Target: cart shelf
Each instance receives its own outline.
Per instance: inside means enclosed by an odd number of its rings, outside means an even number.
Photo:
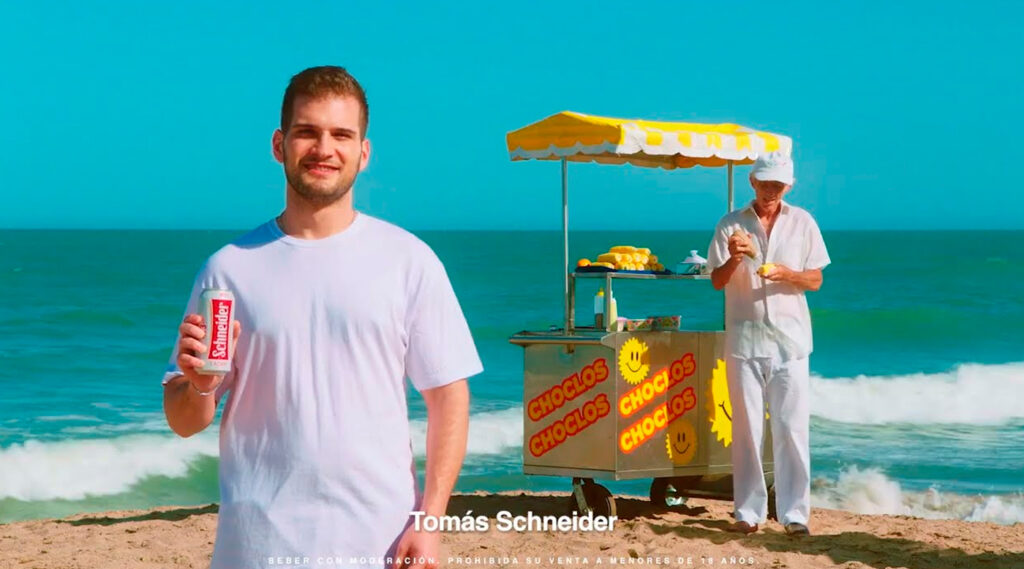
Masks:
[[[606,272],[576,272],[572,273],[573,278],[590,279],[605,279],[609,278],[616,279],[655,280],[703,280],[710,279],[710,275],[700,274],[696,275],[688,274],[661,274],[637,272],[623,272],[610,271]]]
[[[573,272],[568,274],[567,293],[567,300],[568,316],[567,320],[569,335],[573,334],[576,329],[575,321],[576,305],[576,279],[599,279],[604,281],[604,286],[606,290],[604,314],[608,314],[610,310],[610,300],[613,294],[613,280],[676,280],[685,281],[710,280],[710,275],[702,274],[660,274],[640,272],[630,272],[609,271],[605,272]],[[611,331],[612,322],[607,322],[607,331]],[[567,343],[567,350],[571,348]]]

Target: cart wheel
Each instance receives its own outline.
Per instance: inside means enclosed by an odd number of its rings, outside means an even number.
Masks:
[[[603,516],[605,517],[616,516],[616,504],[614,498],[608,489],[601,485],[597,484],[586,484],[584,487],[584,494],[588,506],[593,512],[595,516]]]
[[[582,485],[586,507],[586,511],[580,511],[576,501],[575,495],[571,495],[569,499],[569,509],[570,513],[576,512],[585,515],[589,510],[596,516],[601,516],[608,517],[616,515],[616,506],[614,498],[608,489],[601,485],[593,483],[586,483]]]
[[[676,487],[677,482],[669,478],[654,478],[651,483],[649,496],[652,503],[657,506],[670,508],[684,506],[686,505],[687,499],[679,493],[680,488]]]
[[[768,488],[768,518],[774,520],[778,520],[777,508],[776,503],[776,493],[775,486],[773,485]]]

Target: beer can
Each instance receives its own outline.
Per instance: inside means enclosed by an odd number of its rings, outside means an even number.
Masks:
[[[196,355],[203,361],[203,365],[197,369],[198,373],[216,375],[224,375],[230,372],[233,355],[232,340],[232,322],[234,321],[235,303],[234,295],[231,291],[222,289],[203,289],[199,299],[199,307],[205,326],[205,334],[203,341],[207,349],[205,353]]]

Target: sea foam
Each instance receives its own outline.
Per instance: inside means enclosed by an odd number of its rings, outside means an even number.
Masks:
[[[921,424],[959,424],[996,425],[1024,419],[1024,366],[1024,362],[993,365],[963,364],[946,373],[887,376],[858,376],[851,378],[825,378],[811,376],[811,414],[838,422],[869,424],[904,423]]]
[[[190,464],[201,456],[218,456],[217,434],[213,432],[200,434],[187,439],[161,435],[132,435],[113,438],[73,440],[46,442],[32,440],[0,449],[0,499],[9,498],[25,501],[63,499],[76,500],[91,496],[123,493],[136,483],[150,476],[183,477],[187,475]]]
[[[203,456],[215,457],[219,455],[217,429],[213,428],[184,440],[171,434],[121,434],[149,425],[154,419],[140,416],[141,422],[63,429],[65,433],[115,435],[102,438],[90,438],[49,441],[31,440],[0,449],[0,499],[9,498],[25,501],[62,499],[76,500],[91,496],[113,495],[127,492],[132,486],[149,477],[158,476],[177,478],[188,476],[190,465]],[[520,452],[522,433],[522,408],[516,408],[476,413],[471,416],[467,451],[468,455],[488,455]],[[414,420],[411,424],[412,441],[417,456],[425,456],[426,420]]]
[[[499,410],[471,414],[467,445],[467,455],[517,454],[521,448],[523,431],[523,411],[521,406]],[[425,419],[411,421],[410,427],[414,452],[420,457],[425,456],[427,423]]]
[[[970,495],[942,492],[934,488],[923,491],[911,491],[903,489],[900,483],[890,478],[881,469],[852,467],[842,471],[836,480],[816,479],[812,487],[812,507],[844,510],[862,514],[883,515],[901,515],[932,519],[950,519],[991,522],[1008,525],[1024,521],[1024,494],[980,495]]]

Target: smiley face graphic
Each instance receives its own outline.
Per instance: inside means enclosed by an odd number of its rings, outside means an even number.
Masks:
[[[645,379],[650,369],[650,361],[648,348],[645,343],[635,338],[631,338],[624,342],[620,350],[618,359],[619,369],[623,378],[632,385],[638,384]]]
[[[732,441],[732,422],[731,418],[732,410],[726,373],[726,365],[724,360],[718,359],[710,381],[710,388],[712,396],[708,399],[710,421],[712,425],[711,429],[718,441],[723,443],[723,447],[729,447]]]
[[[693,459],[696,453],[698,442],[694,426],[687,420],[678,419],[670,424],[666,436],[666,445],[668,455],[674,465],[681,466],[690,463]]]

